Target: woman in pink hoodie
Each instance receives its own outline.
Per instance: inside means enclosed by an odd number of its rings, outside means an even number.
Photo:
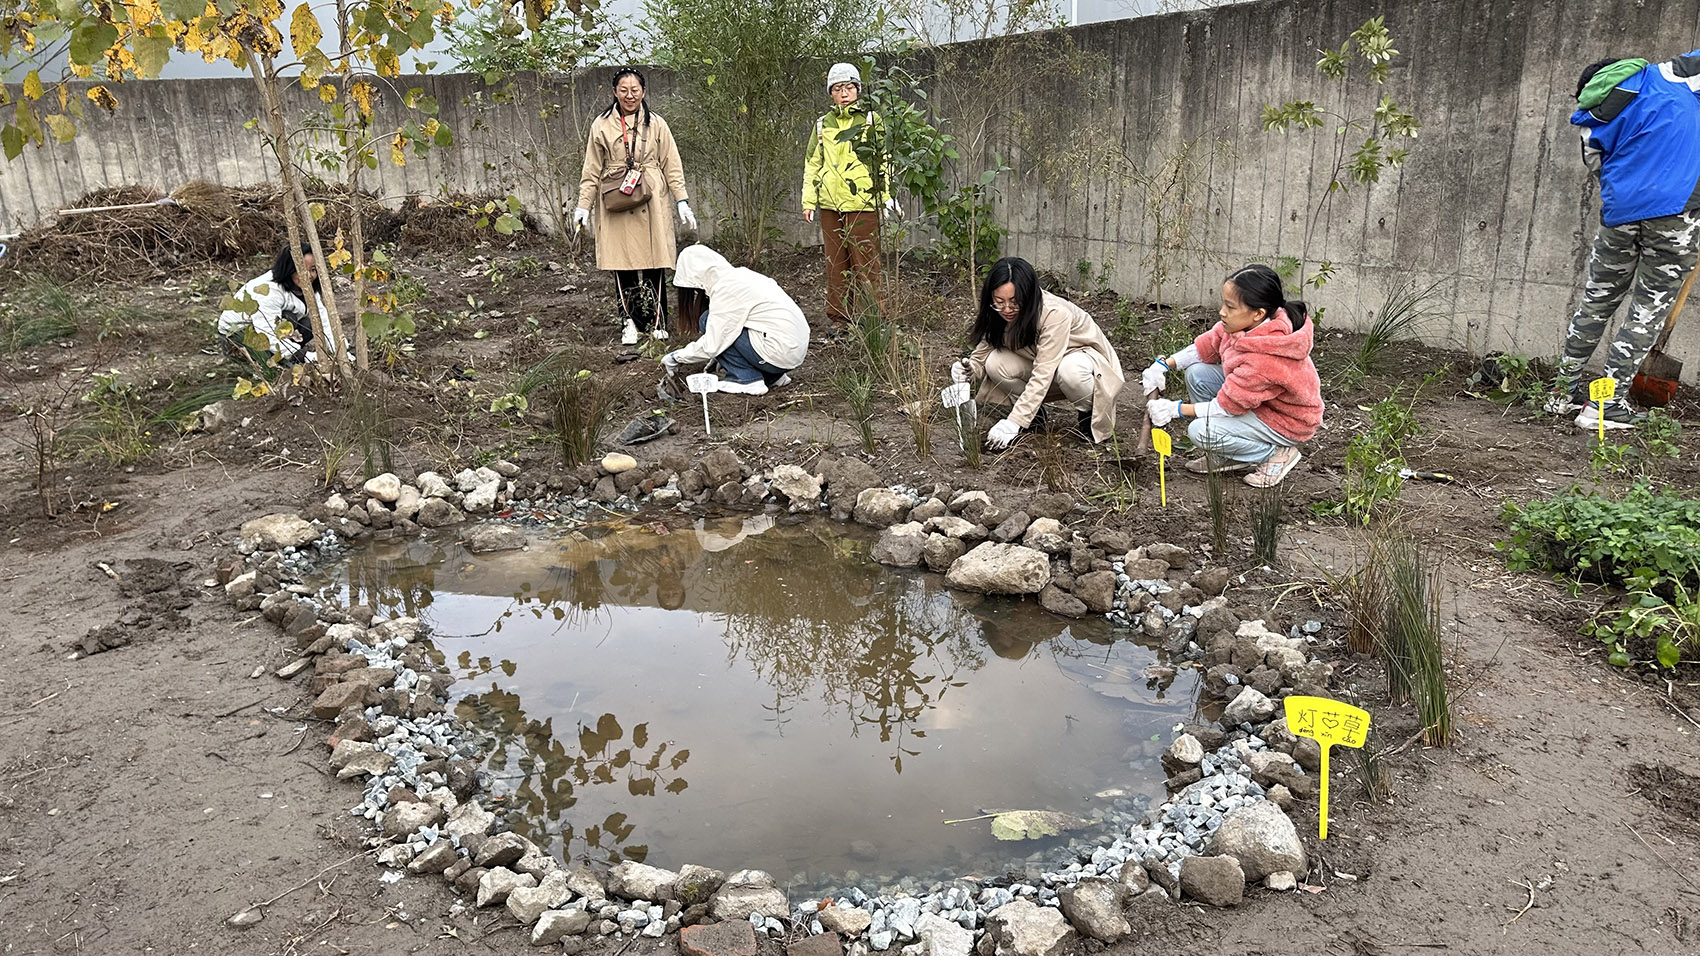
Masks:
[[[1314,436],[1323,419],[1319,376],[1310,357],[1315,333],[1304,302],[1286,300],[1281,278],[1267,265],[1251,265],[1231,273],[1223,283],[1219,322],[1188,347],[1171,356],[1157,359],[1141,376],[1145,392],[1162,391],[1168,371],[1184,371],[1190,402],[1153,399],[1147,405],[1153,424],[1161,427],[1178,418],[1192,419],[1187,426],[1189,438],[1205,455],[1187,464],[1189,470],[1204,474],[1214,460],[1217,470],[1255,469],[1244,480],[1255,488],[1279,484],[1302,458],[1296,446]]]

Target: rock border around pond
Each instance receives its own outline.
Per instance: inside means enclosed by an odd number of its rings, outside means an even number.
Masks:
[[[804,956],[903,949],[905,956],[1053,956],[1128,937],[1160,908],[1186,898],[1216,906],[1238,905],[1249,885],[1289,891],[1306,875],[1309,857],[1287,810],[1312,796],[1320,755],[1313,742],[1293,737],[1277,714],[1284,695],[1325,692],[1333,668],[1311,655],[1304,630],[1277,634],[1261,619],[1242,620],[1226,604],[1227,568],[1192,568],[1194,556],[1165,542],[1136,546],[1124,532],[1100,528],[1083,535],[1064,524],[1075,504],[1064,495],[1033,494],[1023,510],[1004,510],[984,490],[888,486],[872,467],[856,458],[822,459],[815,471],[791,464],[756,470],[723,447],[693,463],[676,454],[648,467],[624,454],[518,490],[519,467],[504,461],[454,474],[378,475],[351,495],[334,494],[303,513],[265,515],[241,526],[237,560],[221,570],[226,595],[239,611],[258,611],[293,640],[301,655],[275,672],[281,680],[307,679],[313,716],[334,723],[325,741],[333,773],[362,783],[363,797],[351,812],[372,822],[379,863],[418,875],[439,875],[479,907],[501,906],[530,929],[531,942],[578,953],[592,938],[678,935],[685,953],[753,951],[755,935],[813,937],[790,947]],[[477,554],[526,547],[525,526],[588,518],[593,510],[634,511],[643,506],[777,510],[821,514],[882,529],[872,557],[889,566],[930,569],[960,590],[1036,597],[1046,609],[1070,618],[1103,613],[1114,624],[1161,640],[1174,659],[1204,671],[1203,693],[1222,709],[1219,725],[1181,725],[1161,759],[1171,797],[1126,833],[1026,882],[943,880],[924,895],[872,895],[853,887],[832,900],[792,902],[773,876],[759,870],[663,869],[626,861],[603,873],[564,864],[518,833],[504,830],[478,766],[492,741],[446,711],[452,676],[414,618],[377,621],[372,608],[337,606],[314,597],[301,581],[314,566],[345,551],[350,539],[409,535],[483,516],[502,520],[470,525],[461,542]]]

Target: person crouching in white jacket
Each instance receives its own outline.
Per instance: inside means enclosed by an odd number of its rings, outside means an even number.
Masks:
[[[680,327],[688,328],[693,322],[702,334],[695,341],[662,357],[662,363],[670,375],[681,365],[717,361],[725,376],[717,391],[756,395],[765,394],[769,387],[789,384],[789,373],[800,366],[807,354],[810,326],[797,304],[772,279],[747,268],[735,267],[709,247],[697,243],[678,253],[673,282],[677,290]]]
[[[322,290],[314,258],[309,248],[304,245],[301,250],[299,271],[287,245],[278,255],[271,270],[249,281],[234,297],[241,304],[253,303],[253,309],[228,309],[222,312],[217,325],[217,332],[234,357],[240,360],[245,354],[262,365],[293,364],[316,360],[313,323],[308,311],[307,285],[312,289],[312,304],[323,315],[325,311],[320,295]],[[247,334],[251,330],[264,339],[264,348],[258,348],[248,343]],[[327,334],[334,340],[339,332],[327,325]],[[337,353],[333,345],[326,353],[334,358]],[[280,328],[286,322],[290,329]]]

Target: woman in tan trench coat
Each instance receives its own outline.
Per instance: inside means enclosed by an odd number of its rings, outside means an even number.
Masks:
[[[1009,414],[990,429],[986,440],[990,448],[1005,448],[1032,423],[1045,401],[1061,401],[1077,411],[1076,429],[1083,439],[1095,443],[1107,440],[1114,432],[1116,398],[1124,383],[1124,374],[1112,345],[1092,317],[1077,305],[1041,290],[1035,268],[1024,259],[1006,256],[992,267],[983,288],[979,311],[972,333],[973,352],[951,368],[955,382],[983,381],[976,400],[1011,405]]]
[[[678,150],[666,121],[650,112],[644,101],[646,83],[642,72],[628,67],[616,73],[613,82],[614,102],[592,122],[582,169],[578,205],[573,216],[575,229],[589,226],[592,205],[596,210],[596,266],[614,272],[623,324],[622,345],[637,344],[641,329],[659,339],[668,338],[665,272],[676,260],[675,230],[672,209],[675,200],[680,220],[693,231],[698,225],[689,205]],[[603,194],[605,180],[627,172],[636,169],[651,200],[631,209],[612,213],[606,209]]]

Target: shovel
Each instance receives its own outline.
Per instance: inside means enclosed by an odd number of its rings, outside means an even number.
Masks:
[[[1672,400],[1680,381],[1682,362],[1663,352],[1694,282],[1697,269],[1689,274],[1682,286],[1652,350],[1635,376],[1630,389],[1630,400],[1643,407],[1664,407]]]

